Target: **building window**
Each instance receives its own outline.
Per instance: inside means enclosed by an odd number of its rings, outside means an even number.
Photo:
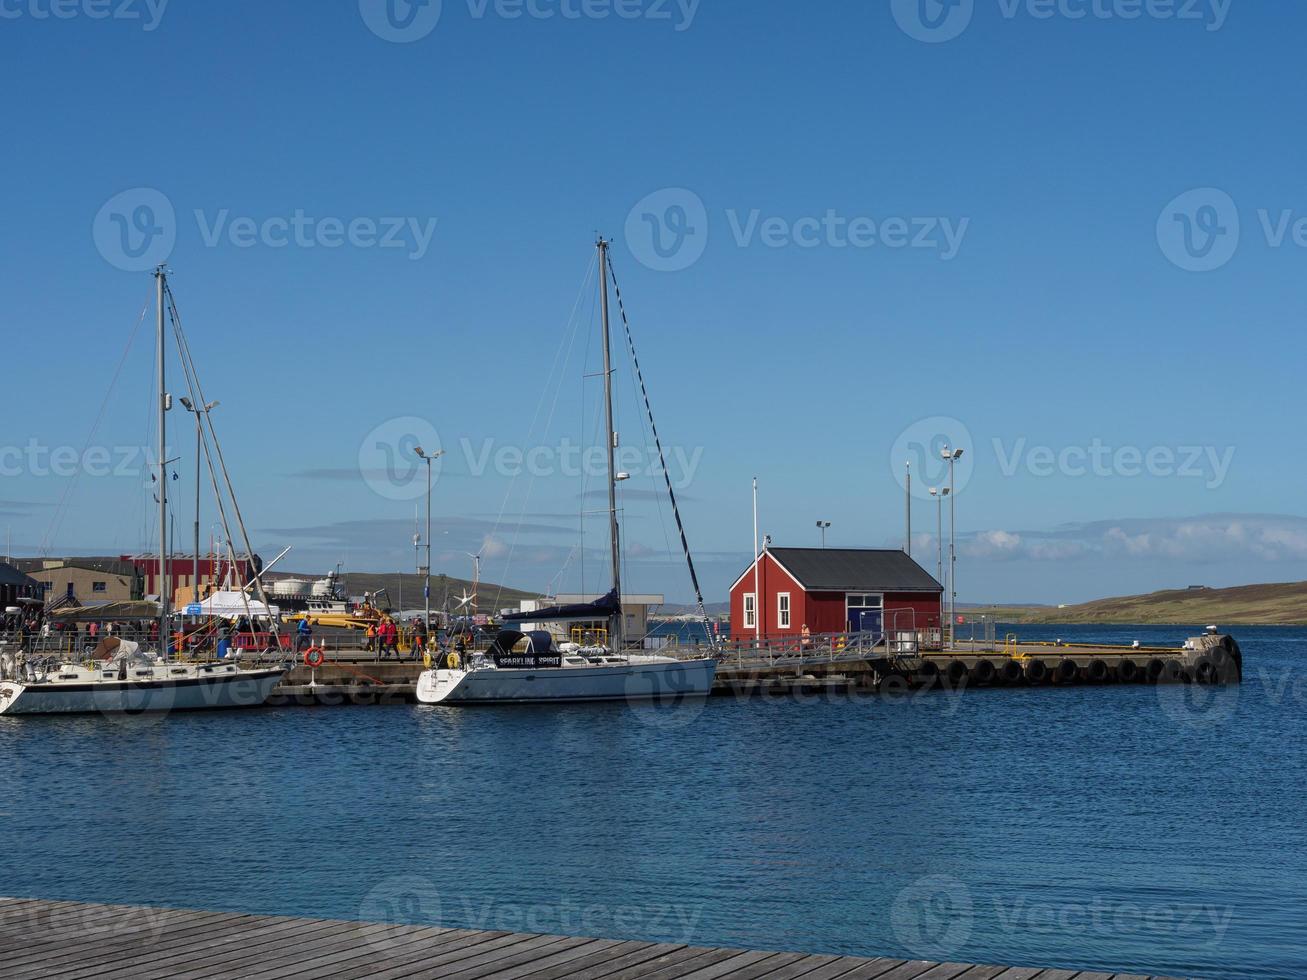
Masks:
[[[790,593],[778,593],[778,625],[780,629],[789,629],[791,625],[791,597]]]
[[[849,610],[860,609],[879,609],[883,608],[883,595],[879,594],[849,594],[847,597],[847,606]]]
[[[103,581],[92,582],[92,588],[94,593],[107,593],[107,583]]]
[[[757,627],[756,610],[756,595],[753,593],[746,593],[743,598],[744,600],[744,627],[747,629],[753,629]]]

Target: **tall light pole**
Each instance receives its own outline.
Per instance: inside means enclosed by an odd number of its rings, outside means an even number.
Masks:
[[[474,622],[477,609],[477,601],[479,589],[479,583],[481,554],[465,553],[473,562],[473,569],[474,573],[473,584],[473,589],[471,599],[471,612]]]
[[[950,529],[949,568],[949,602],[950,640],[954,636],[956,624],[956,492],[954,471],[956,461],[964,456],[964,450],[945,447],[941,452],[941,458],[947,461],[949,466]]]
[[[422,447],[416,447],[415,451],[418,457],[426,463],[428,473],[426,503],[426,556],[424,596],[425,608],[425,618],[424,622],[428,630],[430,629],[430,582],[431,560],[431,508],[433,485],[433,474],[432,465],[435,460],[443,456],[444,452],[440,451],[430,454],[426,453]],[[401,617],[403,611],[401,607]]]
[[[911,488],[912,484],[911,465],[910,461],[906,463],[905,500],[905,552],[910,558],[912,551],[912,503]]]
[[[940,584],[944,586],[942,527],[942,508],[943,498],[950,496],[950,487],[938,488],[932,487],[929,491],[931,496],[937,499],[937,577]]]
[[[821,535],[821,546],[824,550],[826,547],[826,532],[833,524],[829,521],[824,521],[820,520],[816,522],[816,526],[819,530]]]
[[[201,603],[200,588],[200,535],[202,428],[201,417],[219,406],[220,402],[216,400],[201,407],[196,406],[189,398],[184,396],[179,399],[185,410],[194,416],[196,425],[195,493],[194,548],[193,577],[193,602],[197,604]]]

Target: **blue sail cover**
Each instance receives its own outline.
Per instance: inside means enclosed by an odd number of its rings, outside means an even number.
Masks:
[[[515,613],[503,617],[504,623],[523,622],[545,622],[606,620],[621,615],[622,609],[619,594],[614,590],[595,602],[551,607],[530,612]]]

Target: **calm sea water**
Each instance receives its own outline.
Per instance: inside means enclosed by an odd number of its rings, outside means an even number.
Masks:
[[[1169,688],[995,689],[964,694],[734,701],[662,709],[594,705],[549,709],[299,708],[135,721],[0,719],[0,829],[6,843],[0,894],[381,920],[393,917],[463,926],[832,952],[1221,977],[1307,976],[1306,679],[1307,630],[1236,629],[1247,658],[1246,683],[1227,690]],[[1023,637],[1174,643],[1197,629],[1020,627]]]

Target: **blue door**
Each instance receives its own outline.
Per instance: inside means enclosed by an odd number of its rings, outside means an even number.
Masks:
[[[879,635],[883,632],[883,609],[851,609],[850,614],[850,631],[871,633]]]

